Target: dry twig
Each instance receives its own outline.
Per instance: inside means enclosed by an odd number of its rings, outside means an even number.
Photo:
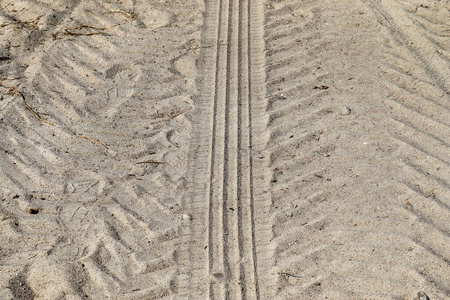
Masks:
[[[428,6],[421,4],[420,5],[416,7],[410,12],[415,13],[417,12],[419,8],[430,8]]]
[[[151,160],[147,160],[149,161],[144,161],[136,162],[136,164],[143,164],[147,163],[158,164],[164,164],[164,162],[155,161]]]
[[[19,28],[38,29],[37,24],[39,20],[42,16],[38,16],[38,17],[30,21],[21,21],[14,19],[14,22],[12,23],[8,23],[0,25],[0,27],[13,26]]]
[[[33,110],[27,103],[25,99],[25,96],[18,90],[16,88],[5,85],[2,83],[0,83],[1,88],[2,87],[9,88],[11,92],[13,92],[17,94],[21,97],[24,104],[26,108],[34,114],[36,118],[40,119],[39,120],[52,126],[54,126],[54,124],[40,117],[38,113]]]
[[[108,150],[108,147],[99,141],[95,139],[88,137],[79,135],[75,135],[76,137],[81,138],[87,139],[102,146],[103,147],[107,150]]]
[[[129,18],[129,19],[133,19],[135,18],[137,14],[133,12],[129,12],[124,10],[116,10],[108,12],[111,14],[116,13],[122,14]]]
[[[300,276],[291,274],[286,272],[280,272],[279,274],[284,276],[286,277],[301,278]]]
[[[8,7],[8,6],[12,4],[12,2],[9,2],[9,3],[2,7],[1,10],[3,10]]]
[[[64,28],[55,35],[63,35],[82,36],[105,35],[110,35],[107,33],[103,32],[101,32],[107,28],[100,28],[89,25],[83,24],[82,24],[75,27],[68,28]],[[97,32],[80,32],[80,30],[85,29],[87,29],[85,28],[97,30]]]
[[[165,118],[161,120],[157,122],[156,122],[152,124],[156,124],[164,122],[169,121],[174,118],[184,113],[187,110],[173,110],[166,115],[162,115],[158,113],[157,112],[156,118]]]

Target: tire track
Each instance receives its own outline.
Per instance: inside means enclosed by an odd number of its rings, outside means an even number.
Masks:
[[[394,5],[386,5],[369,1],[368,5],[379,19],[382,24],[394,37],[392,44],[386,45],[386,53],[390,53],[389,63],[384,68],[383,84],[388,92],[388,102],[393,104],[391,113],[392,119],[386,120],[390,127],[389,133],[393,143],[398,145],[395,159],[398,160],[401,176],[397,179],[404,188],[398,195],[405,204],[404,209],[413,216],[419,226],[410,237],[415,246],[425,250],[420,260],[416,261],[414,269],[430,286],[435,288],[437,297],[449,297],[448,286],[443,279],[450,268],[448,260],[450,254],[444,245],[448,244],[450,232],[446,223],[449,212],[448,194],[449,186],[447,181],[448,171],[449,128],[450,120],[448,116],[449,107],[448,68],[443,67],[449,64],[445,48],[441,48],[430,36],[436,34],[420,24],[419,16],[414,16],[416,10],[410,10],[400,5],[393,12]],[[437,267],[430,267],[428,261],[434,261]],[[429,8],[424,3],[417,7]],[[441,51],[445,55],[435,55]]]
[[[441,66],[448,65],[448,59],[437,59],[436,57],[422,54],[418,47],[414,45],[416,43],[420,45],[426,45],[426,43],[422,39],[424,38],[419,35],[415,34],[414,30],[409,29],[409,33],[406,33],[403,29],[399,27],[397,20],[401,20],[403,24],[408,24],[404,28],[410,27],[417,28],[411,21],[408,22],[406,17],[402,15],[405,13],[400,10],[396,11],[395,15],[387,11],[391,10],[393,5],[391,4],[386,7],[384,5],[372,0],[363,0],[370,8],[381,16],[383,20],[382,23],[387,21],[387,25],[391,28],[393,34],[399,38],[408,48],[417,60],[421,62],[428,74],[439,88],[447,95],[446,98],[448,99],[450,92],[447,82],[449,78],[448,70],[441,67],[437,68],[436,66]],[[426,57],[430,57],[432,62],[429,62]],[[427,45],[423,47],[428,49]],[[446,110],[449,110],[448,105]]]
[[[444,68],[450,62],[445,56],[434,54],[439,52],[446,53],[446,49],[442,48],[430,38],[434,33],[420,24],[419,16],[413,16],[414,11],[401,6],[395,12],[381,4],[370,1],[369,7],[377,14],[382,16],[381,23],[397,38],[392,47],[387,47],[386,52],[390,53],[390,62],[384,68],[385,80],[384,84],[388,93],[388,101],[393,104],[391,113],[392,119],[387,119],[388,123],[392,124],[389,131],[394,143],[399,146],[396,155],[401,172],[399,180],[404,189],[398,193],[400,198],[408,204],[403,207],[420,225],[410,240],[425,252],[420,257],[425,258],[416,262],[414,269],[429,285],[435,287],[437,297],[449,297],[449,288],[444,279],[450,268],[449,260],[450,254],[444,245],[448,244],[450,233],[446,216],[450,213],[448,198],[448,169],[449,129],[450,121],[448,117],[449,103],[447,78],[449,78],[448,68]],[[430,267],[428,261],[433,261],[438,267]],[[406,48],[411,56],[401,50]]]
[[[195,299],[207,298],[214,299],[259,299],[259,275],[261,270],[256,260],[261,247],[267,243],[267,228],[255,220],[267,213],[267,196],[255,191],[255,187],[262,188],[266,179],[262,170],[264,163],[264,157],[255,160],[255,154],[261,152],[265,144],[262,133],[264,126],[264,60],[262,42],[262,5],[247,1],[207,1],[203,39],[204,50],[202,54],[204,81],[199,89],[204,96],[198,99],[198,110],[194,115],[202,115],[197,120],[194,130],[197,134],[193,141],[196,148],[192,153],[193,157],[192,201],[185,205],[190,208],[193,218],[190,225],[185,227],[185,239],[189,246],[189,253],[181,260],[180,277],[181,286],[190,286],[189,296]],[[203,256],[197,257],[199,249],[207,257],[207,261],[198,261]],[[261,172],[256,180],[254,170]],[[182,262],[189,258],[193,261],[188,264]],[[183,277],[189,279],[181,283]]]
[[[163,299],[174,296],[173,278],[177,270],[175,244],[179,242],[180,206],[185,193],[186,155],[189,143],[190,123],[183,114],[191,108],[191,96],[195,91],[194,78],[177,72],[176,60],[184,55],[189,39],[198,39],[200,24],[197,20],[201,15],[196,1],[173,1],[169,4],[138,1],[127,3],[96,1],[70,1],[78,4],[67,11],[56,12],[60,21],[54,26],[44,26],[35,47],[30,47],[30,64],[16,85],[39,112],[55,122],[55,127],[49,128],[38,123],[21,104],[12,103],[1,113],[0,194],[2,200],[0,208],[11,228],[1,227],[12,234],[1,238],[3,262],[15,273],[22,269],[26,283],[36,295],[55,299],[63,297],[105,299]],[[63,29],[76,28],[80,24],[106,29],[106,35],[70,35]],[[76,138],[75,134],[96,138],[109,147],[105,153],[89,140]],[[7,290],[9,271],[0,275],[1,290]],[[165,161],[164,165],[135,164],[147,160]],[[28,211],[28,207],[40,209],[38,219]],[[47,282],[44,274],[55,274],[59,275]],[[28,245],[19,241],[32,240]],[[140,13],[126,15],[134,10]],[[7,293],[1,298],[10,298]]]
[[[420,38],[411,34],[414,29],[403,30],[403,16],[392,17],[383,10],[385,3],[379,4],[381,11],[362,1],[350,5],[337,1],[324,1],[319,6],[313,1],[303,1],[301,6],[296,2],[288,1],[269,1],[266,16],[267,79],[271,135],[272,207],[276,269],[279,275],[275,285],[279,299],[358,298],[409,298],[420,290],[426,291],[430,298],[447,298],[448,249],[449,229],[445,222],[448,217],[448,155],[449,135],[447,69],[438,67],[440,59],[445,59],[445,55],[427,56],[432,49],[410,45]],[[339,116],[338,107],[347,102],[353,111],[346,117]]]

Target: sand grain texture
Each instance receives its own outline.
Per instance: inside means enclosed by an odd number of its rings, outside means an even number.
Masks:
[[[88,1],[4,0],[0,2],[0,249],[0,299],[373,299],[450,299],[450,41],[450,5],[448,1],[361,0],[357,1],[268,0]]]

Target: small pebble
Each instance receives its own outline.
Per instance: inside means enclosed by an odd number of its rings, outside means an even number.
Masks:
[[[212,275],[214,279],[216,279],[218,281],[222,281],[224,278],[225,277],[223,273],[213,273]]]
[[[29,210],[29,214],[38,214],[39,213],[39,209],[35,208],[30,208]]]
[[[183,220],[190,220],[188,221],[192,220],[192,216],[189,214],[183,214],[182,217]]]
[[[414,297],[414,300],[430,300],[428,296],[423,292],[419,291],[417,295],[415,299]]]
[[[347,106],[345,105],[341,107],[341,114],[344,115],[350,115],[351,113],[351,109]]]

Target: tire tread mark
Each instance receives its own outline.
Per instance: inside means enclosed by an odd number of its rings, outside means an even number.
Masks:
[[[257,265],[256,246],[254,211],[253,173],[253,162],[250,156],[249,163],[249,171],[250,187],[250,214],[252,233],[251,231],[252,247],[253,270],[253,275],[255,279],[255,287],[256,299],[259,300],[260,299],[258,279],[257,272]],[[252,45],[251,36],[252,26],[250,20],[252,19],[251,12],[251,5],[250,1],[247,1],[247,7],[248,13],[247,17],[248,23],[247,32],[248,58],[247,56],[248,68],[248,78],[252,78],[252,59],[251,55],[252,51]],[[253,146],[252,141],[253,132],[252,127],[252,84],[251,80],[248,80],[248,112],[249,138],[248,143],[249,151],[252,151]]]
[[[268,214],[267,191],[263,200],[261,189],[265,187],[269,177],[262,174],[266,171],[266,161],[254,158],[253,150],[261,153],[265,148],[266,142],[264,117],[266,108],[264,80],[263,15],[262,4],[246,0],[218,1],[206,1],[206,9],[202,42],[205,46],[201,53],[203,64],[203,80],[199,80],[199,94],[197,98],[197,112],[191,116],[197,120],[194,124],[194,135],[190,149],[191,165],[194,169],[191,185],[192,198],[184,205],[191,209],[192,222],[183,227],[184,242],[180,246],[180,266],[178,271],[179,287],[188,289],[184,293],[195,299],[260,299],[258,274],[268,277],[265,270],[260,270],[257,261],[257,257],[269,243],[270,235],[265,227],[255,221]],[[253,177],[257,167],[258,179]],[[183,247],[187,244],[189,249],[183,252]],[[206,262],[201,253],[207,257]]]
[[[223,22],[223,12],[222,7],[225,2],[221,0],[219,1],[218,24],[216,46],[215,76],[214,85],[213,117],[212,120],[213,124],[212,128],[211,147],[211,154],[209,184],[208,217],[208,259],[209,275],[214,272],[212,263],[215,258],[213,253],[214,245],[214,237],[215,233],[211,231],[214,226],[214,192],[213,185],[214,185],[216,150],[217,126],[218,100],[219,88],[218,84],[220,76],[220,59],[221,57],[220,52],[222,36],[221,25]],[[209,295],[210,299],[215,299],[214,285],[213,281],[210,281],[209,286]]]
[[[372,0],[363,0],[372,11],[376,12],[384,18],[395,35],[397,35],[404,44],[407,45],[410,51],[421,63],[430,77],[434,79],[435,83],[439,86],[439,88],[443,91],[449,96],[450,92],[447,86],[446,82],[437,71],[433,69],[420,52],[416,49],[410,46],[410,43],[409,43],[405,33],[400,28],[392,17],[386,10],[381,7],[381,5]]]

